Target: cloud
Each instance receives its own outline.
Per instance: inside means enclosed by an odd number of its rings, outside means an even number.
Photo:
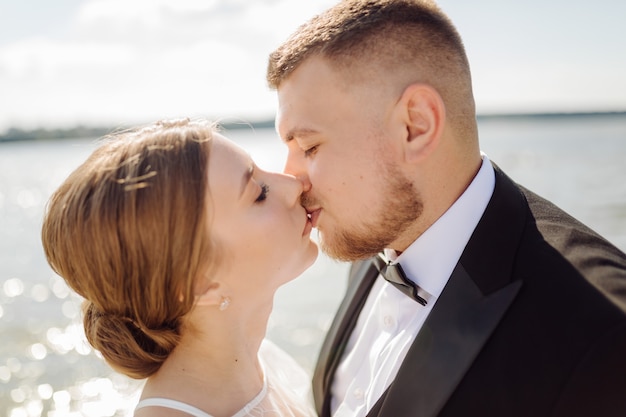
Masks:
[[[79,123],[101,124],[142,122],[165,117],[198,116],[247,118],[272,117],[275,109],[275,95],[267,89],[264,75],[268,54],[304,21],[335,2],[331,0],[164,0],[87,0],[63,3],[65,7],[50,7],[45,0],[12,3],[12,7],[32,7],[31,2],[42,1],[42,10],[52,15],[43,21],[29,23],[31,27],[45,28],[46,37],[19,34],[0,44],[0,131],[9,127],[64,126]],[[612,5],[610,11],[592,5],[571,7],[563,0],[542,8],[541,20],[536,15],[537,2],[503,5],[495,0],[481,0],[481,8],[454,0],[440,0],[463,35],[472,66],[478,111],[495,112],[560,110],[624,109],[626,93],[625,57],[617,52],[625,49],[624,26],[618,23],[625,5]],[[69,4],[77,5],[74,10],[67,9]]]
[[[267,56],[271,50],[303,21],[333,1],[317,2],[222,0],[93,0],[80,3],[63,38],[26,38],[0,47],[0,88],[10,104],[0,120],[0,129],[13,125],[70,125],[76,123],[116,122],[129,123],[157,118],[202,115],[213,117],[268,117],[273,114],[274,96],[267,88],[264,77]]]
[[[35,38],[17,42],[1,49],[0,66],[4,75],[19,80],[29,80],[38,79],[51,81],[57,78],[62,77],[75,70],[99,68],[113,68],[127,64],[132,58],[131,47],[120,43],[102,44],[97,44],[86,42],[62,42],[54,41],[43,38]]]

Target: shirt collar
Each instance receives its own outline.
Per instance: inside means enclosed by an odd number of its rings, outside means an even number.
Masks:
[[[384,254],[391,262],[399,262],[407,276],[423,289],[435,297],[439,297],[474,230],[483,214],[492,195],[495,185],[495,176],[493,168],[486,154],[482,153],[482,164],[477,174],[465,191],[443,215],[432,225],[398,257],[393,249],[385,249]]]

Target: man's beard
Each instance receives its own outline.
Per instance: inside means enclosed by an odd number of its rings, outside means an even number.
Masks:
[[[384,203],[379,206],[379,213],[372,213],[370,222],[366,222],[361,225],[346,229],[340,224],[333,230],[328,230],[320,233],[320,246],[325,253],[332,258],[342,261],[352,261],[370,258],[385,249],[420,216],[423,209],[423,204],[418,194],[413,188],[411,182],[407,179],[394,167],[386,168],[386,183],[380,191],[379,197]],[[357,202],[357,204],[367,204],[367,202]]]

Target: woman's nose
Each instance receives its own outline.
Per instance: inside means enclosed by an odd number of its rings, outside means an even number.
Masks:
[[[288,174],[276,174],[280,178],[281,188],[282,188],[281,193],[285,195],[288,205],[293,205],[300,202],[300,197],[305,191],[305,183],[300,179]]]
[[[297,178],[301,178],[302,176],[306,174],[304,167],[305,167],[304,155],[300,152],[295,152],[290,149],[289,150],[283,171],[285,174],[292,175]]]

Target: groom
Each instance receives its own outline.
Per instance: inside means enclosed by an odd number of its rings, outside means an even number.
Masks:
[[[343,1],[302,26],[270,56],[267,79],[278,94],[277,130],[289,149],[285,171],[298,177],[306,184],[303,202],[320,234],[322,247],[333,257],[354,262],[347,292],[322,348],[313,382],[317,410],[321,416],[349,417],[370,416],[398,417],[409,416],[552,416],[557,417],[626,416],[626,256],[600,236],[542,198],[512,181],[480,151],[469,67],[461,39],[449,19],[430,0]]]

